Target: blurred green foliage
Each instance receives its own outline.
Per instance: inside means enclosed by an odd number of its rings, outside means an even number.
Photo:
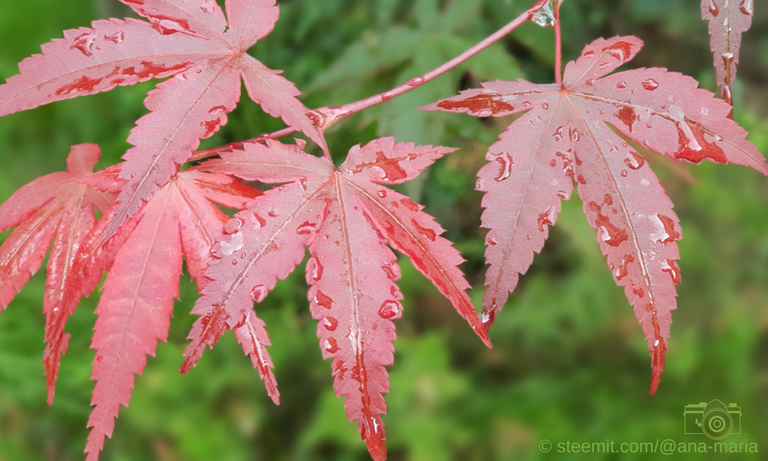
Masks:
[[[657,459],[653,454],[575,454],[541,453],[537,445],[542,438],[557,442],[653,442],[669,438],[679,442],[711,442],[703,436],[683,434],[683,407],[715,398],[742,406],[741,433],[725,440],[757,442],[761,454],[717,454],[717,459],[765,459],[768,440],[768,182],[756,172],[740,167],[708,164],[682,167],[650,154],[649,158],[676,206],[685,235],[680,244],[683,279],[660,391],[649,398],[650,361],[640,328],[622,292],[613,283],[576,195],[566,204],[549,240],[491,330],[494,349],[486,350],[444,298],[402,257],[405,316],[399,322],[386,422],[391,460]],[[169,336],[138,381],[129,407],[122,410],[113,439],[107,442],[102,460],[366,460],[365,447],[333,392],[329,363],[322,363],[301,272],[281,282],[257,310],[268,325],[282,399],[279,408],[270,403],[256,372],[229,333],[188,375],[178,375],[186,335],[194,319],[188,314],[197,295],[193,285],[184,280]],[[281,18],[274,32],[250,50],[268,66],[280,69],[304,91],[307,107],[344,104],[391,88],[446,61],[508,22],[532,3],[518,0],[280,0]],[[471,189],[486,148],[505,127],[505,121],[419,111],[421,106],[484,80],[525,78],[537,82],[552,82],[553,31],[528,23],[496,45],[442,77],[403,96],[345,120],[327,134],[336,159],[341,160],[350,146],[381,136],[397,136],[397,140],[462,147],[439,162],[406,191],[436,217],[468,261],[463,267],[474,287],[472,295],[479,306],[483,288],[483,230],[479,228],[480,194]],[[66,327],[73,337],[63,361],[54,406],[45,405],[42,306],[43,269],[0,317],[0,461],[82,459],[91,391],[89,346],[98,294],[83,302]],[[113,165],[128,146],[125,141],[134,121],[146,112],[141,103],[152,83],[59,103],[0,118],[0,201],[33,178],[62,169],[70,144],[97,142],[105,150],[100,166]],[[696,77],[706,89],[715,90],[707,32],[696,0],[567,0],[562,9],[565,61],[576,57],[584,45],[600,35],[635,34],[647,43],[630,67],[661,66]],[[94,19],[131,13],[115,0],[28,0],[4,3],[0,23],[0,80],[17,73],[16,64],[64,29],[85,26]],[[757,4],[752,30],[744,37],[734,115],[763,153],[768,151],[768,10]],[[282,127],[244,97],[228,123],[205,147],[248,138]],[[701,459],[702,455],[677,455],[675,459]]]

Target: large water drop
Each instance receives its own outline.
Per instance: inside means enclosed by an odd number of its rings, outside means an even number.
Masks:
[[[557,0],[551,0],[545,4],[537,11],[533,14],[531,20],[537,24],[543,27],[553,27],[556,22],[555,15],[552,7],[552,3]]]

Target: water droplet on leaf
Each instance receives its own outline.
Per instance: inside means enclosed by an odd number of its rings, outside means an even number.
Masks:
[[[331,337],[332,338],[327,338],[323,339],[322,344],[323,349],[327,352],[332,354],[337,352],[340,350],[337,343],[336,339]]]
[[[630,150],[630,156],[624,159],[625,164],[630,168],[634,170],[637,170],[643,166],[645,162],[643,158],[639,153]]]
[[[556,142],[559,142],[563,137],[563,132],[564,126],[558,126],[552,136]]]
[[[313,256],[307,261],[306,270],[307,276],[308,278],[307,283],[317,282],[322,278],[323,272],[323,267],[317,258]]]
[[[635,261],[633,254],[627,254],[622,258],[622,262],[620,267],[615,270],[614,275],[618,281],[622,279],[628,274],[628,263]]]
[[[504,153],[495,159],[500,165],[499,173],[495,179],[495,181],[500,182],[505,180],[509,178],[511,174],[513,164],[513,160],[509,153]]]
[[[262,285],[257,285],[252,288],[251,295],[252,299],[257,303],[262,302],[266,297],[269,291],[266,286]]]
[[[106,34],[104,35],[104,39],[112,42],[116,44],[117,44],[121,43],[124,39],[124,32],[120,31],[118,31],[111,34]]]
[[[319,306],[329,309],[332,307],[333,301],[332,299],[324,294],[318,289],[314,297],[314,302]]]
[[[599,214],[595,220],[595,224],[598,229],[598,236],[599,240],[604,242],[609,245],[616,247],[628,239],[628,235],[624,229],[620,229],[611,223],[607,217],[603,214]]]
[[[388,300],[383,303],[379,309],[378,313],[382,318],[386,319],[401,318],[401,306],[399,302],[391,300]]]
[[[753,14],[753,0],[741,0],[739,7],[740,11],[744,14],[750,16],[754,15]]]
[[[412,218],[411,223],[422,236],[433,242],[436,240],[437,235],[435,231],[431,229],[420,226],[416,220]]]
[[[546,231],[546,226],[549,225],[551,226],[554,225],[556,218],[556,213],[557,211],[555,206],[549,206],[543,211],[539,214],[538,218],[538,222],[539,230],[542,232]]]
[[[217,5],[214,0],[207,0],[204,4],[200,6],[201,12],[209,14],[214,12]]]
[[[317,223],[310,223],[309,221],[305,221],[305,222],[298,226],[296,230],[297,234],[302,235],[311,235],[317,231]]]
[[[380,171],[380,178],[392,182],[399,181],[407,178],[408,174],[399,164],[399,160],[389,158],[382,152],[380,151],[376,153],[376,163],[374,164]]]
[[[571,132],[571,137],[574,142],[578,142],[580,139],[581,134],[579,130],[577,129],[573,129]]]
[[[631,54],[631,44],[627,42],[623,41],[619,41],[603,49],[602,51],[607,53],[611,56],[619,61],[623,62],[629,59]]]
[[[188,21],[181,19],[172,18],[167,16],[159,15],[151,15],[147,14],[146,17],[149,19],[151,26],[163,35],[169,35],[179,33],[195,36],[197,35],[190,28]]]
[[[673,283],[676,285],[681,282],[681,276],[679,267],[674,259],[667,259],[661,264],[662,271],[669,273],[672,278]]]
[[[94,43],[97,37],[94,32],[89,32],[81,35],[75,38],[72,45],[71,45],[70,49],[77,49],[82,52],[85,56],[89,57],[93,55],[92,54]]]
[[[717,17],[719,13],[719,9],[714,0],[709,0],[709,12],[713,15],[711,16]]]
[[[381,268],[385,273],[390,280],[399,280],[401,277],[401,273],[399,265],[395,262],[381,266]]]
[[[224,224],[223,231],[226,234],[233,234],[241,229],[242,225],[245,224],[243,220],[237,217],[233,217]]]
[[[671,243],[679,240],[680,234],[675,230],[674,221],[670,217],[661,214],[657,214],[654,221],[656,228],[656,232],[651,235],[651,240],[656,242],[665,243]]]
[[[230,235],[225,235],[220,239],[219,247],[221,254],[228,256],[232,255],[233,253],[242,249],[244,245],[243,239],[243,235],[238,232]]]
[[[649,79],[646,79],[641,82],[641,86],[645,89],[649,91],[653,91],[658,88],[659,84],[656,80],[652,78],[647,78]]]
[[[329,316],[325,316],[322,320],[324,328],[329,331],[333,331],[337,328],[338,324],[338,321],[334,318]]]

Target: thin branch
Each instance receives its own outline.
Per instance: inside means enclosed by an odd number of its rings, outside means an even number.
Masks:
[[[309,112],[313,118],[313,122],[317,125],[321,133],[338,121],[346,117],[394,98],[414,89],[449,71],[490,46],[532,18],[534,14],[551,0],[538,0],[530,8],[493,34],[489,36],[457,57],[422,75],[411,79],[406,83],[388,91],[342,106],[323,107]],[[195,152],[189,161],[195,161],[215,156],[222,152],[242,148],[244,143],[261,142],[267,139],[276,139],[299,131],[289,126],[281,130],[261,135],[255,138],[239,142]],[[329,158],[329,152],[324,152],[325,156]]]
[[[399,96],[432,80],[457,66],[490,46],[524,23],[530,20],[537,11],[547,4],[549,0],[538,0],[533,6],[496,32],[455,58],[428,72],[423,75],[411,79],[404,84],[393,89],[365,99],[342,106],[321,108],[314,111],[323,119],[319,128],[323,131],[343,118]]]
[[[562,86],[562,61],[561,34],[559,11],[562,1],[557,1],[555,4],[554,17],[555,39],[555,83]]]
[[[243,149],[244,143],[262,142],[268,139],[275,139],[292,134],[299,131],[291,126],[277,131],[263,134],[255,138],[240,142],[236,142],[225,145],[194,152],[189,161],[198,161],[203,159],[217,156],[221,153],[237,149]]]

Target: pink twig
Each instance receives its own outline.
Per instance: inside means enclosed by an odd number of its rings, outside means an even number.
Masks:
[[[522,14],[496,32],[455,58],[421,76],[413,78],[404,84],[393,89],[368,98],[338,107],[325,107],[313,111],[323,118],[319,127],[322,132],[341,119],[345,117],[384,102],[414,89],[452,69],[485,49],[527,21],[549,1],[547,0],[539,0]]]
[[[343,118],[391,99],[414,89],[454,68],[493,44],[530,19],[540,9],[550,1],[548,0],[537,0],[535,4],[523,13],[503,27],[460,55],[423,75],[413,78],[404,84],[393,89],[343,106],[322,107],[310,112],[314,122],[322,132]],[[241,142],[195,152],[190,160],[194,161],[218,155],[221,152],[233,149],[241,148],[244,143],[265,141],[267,139],[276,139],[299,131],[291,127],[283,129]],[[560,56],[559,50],[555,59],[559,62]],[[559,34],[559,25],[557,25],[556,34]],[[325,152],[326,157],[330,158],[329,153]],[[557,45],[561,44],[558,36]],[[559,78],[559,71],[555,74]]]
[[[225,145],[194,152],[189,161],[198,161],[207,158],[216,156],[223,152],[229,151],[235,149],[242,149],[244,143],[262,142],[268,139],[275,139],[292,134],[298,131],[298,130],[292,127],[287,127],[271,133],[266,133],[254,138],[245,141],[232,143]]]
[[[555,80],[557,85],[562,85],[561,54],[562,56],[561,47],[561,31],[559,15],[559,11],[562,0],[555,2],[554,18],[555,38]]]

